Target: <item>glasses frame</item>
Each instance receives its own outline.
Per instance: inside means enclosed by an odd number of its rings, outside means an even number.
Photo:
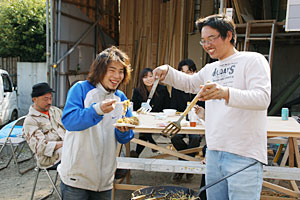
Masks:
[[[212,44],[214,41],[215,43],[215,39],[216,40],[222,35],[218,34],[217,36],[211,36],[206,40],[200,40],[199,43],[201,46]]]

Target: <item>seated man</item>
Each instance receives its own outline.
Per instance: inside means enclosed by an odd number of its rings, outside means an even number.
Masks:
[[[32,88],[32,97],[33,105],[30,106],[28,115],[25,119],[23,126],[23,133],[31,149],[35,154],[38,161],[41,167],[48,167],[53,165],[58,164],[61,159],[61,155],[64,137],[65,133],[65,129],[61,121],[62,111],[58,108],[52,105],[52,92],[54,92],[46,82],[35,84]]]

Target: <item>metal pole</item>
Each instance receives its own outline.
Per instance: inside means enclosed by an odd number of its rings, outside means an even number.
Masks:
[[[94,41],[95,39],[94,43],[95,41],[94,47],[95,45],[94,51],[94,55],[95,53],[94,57],[96,57],[96,54],[97,56],[99,50],[98,43],[98,36],[99,30],[99,26],[97,23],[95,30],[95,37]],[[96,1],[95,5],[96,3],[95,18],[97,22],[99,19],[99,10],[98,8],[100,4],[99,5],[99,0],[96,0]]]
[[[49,83],[51,79],[51,72],[49,58],[50,60],[49,44],[49,0],[46,0],[46,63],[48,71],[48,72],[50,75],[50,77],[47,77],[48,81]]]
[[[53,12],[54,12],[53,9],[53,1],[55,0],[50,0],[50,66],[51,64],[50,69],[50,85],[53,89],[54,87],[54,70],[52,66],[52,65],[54,61],[54,48],[53,46],[54,42],[53,35],[54,29]]]
[[[56,47],[56,59],[57,61],[60,56],[60,43],[61,29],[60,25],[61,19],[61,0],[57,0],[57,7],[56,11],[57,15],[56,22],[56,38],[57,42]],[[59,80],[60,76],[58,72],[57,73],[56,65],[54,66],[55,70],[55,87],[54,87],[56,92],[55,101],[55,105],[58,105],[59,101],[59,90],[58,92]]]

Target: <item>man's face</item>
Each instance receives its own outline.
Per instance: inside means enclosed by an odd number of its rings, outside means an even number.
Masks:
[[[34,108],[39,111],[44,112],[48,111],[50,109],[52,102],[52,93],[50,92],[38,97],[34,97],[32,98],[34,103]]]
[[[112,61],[109,65],[108,65],[106,73],[103,79],[103,80],[100,81],[103,87],[108,91],[115,91],[124,78],[124,66],[119,62]]]
[[[200,42],[204,49],[209,55],[211,58],[221,60],[231,55],[230,53],[232,48],[230,41],[232,37],[232,33],[229,31],[226,38],[224,40],[222,39],[220,34],[217,30],[212,28],[209,26],[204,26],[201,31],[201,40]]]

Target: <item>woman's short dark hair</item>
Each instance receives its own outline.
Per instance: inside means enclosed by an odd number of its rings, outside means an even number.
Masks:
[[[121,83],[122,84],[127,84],[130,79],[132,70],[130,64],[130,60],[127,54],[116,47],[112,45],[112,47],[106,49],[99,53],[91,65],[90,68],[87,79],[89,82],[95,86],[103,79],[107,71],[107,68],[110,63],[114,61],[117,62],[121,63],[124,67],[124,77]]]
[[[208,26],[212,28],[217,30],[220,34],[222,39],[224,40],[227,36],[228,31],[232,32],[232,38],[230,41],[230,42],[234,47],[236,43],[236,34],[235,25],[233,21],[228,17],[224,15],[215,14],[217,15],[212,15],[205,18],[201,18],[196,21],[196,25],[199,31],[201,32],[201,31],[204,26]]]
[[[178,70],[181,71],[182,71],[182,67],[186,65],[187,65],[190,71],[194,72],[198,71],[197,70],[196,66],[193,60],[189,59],[185,59],[181,61],[180,61],[178,65]]]

